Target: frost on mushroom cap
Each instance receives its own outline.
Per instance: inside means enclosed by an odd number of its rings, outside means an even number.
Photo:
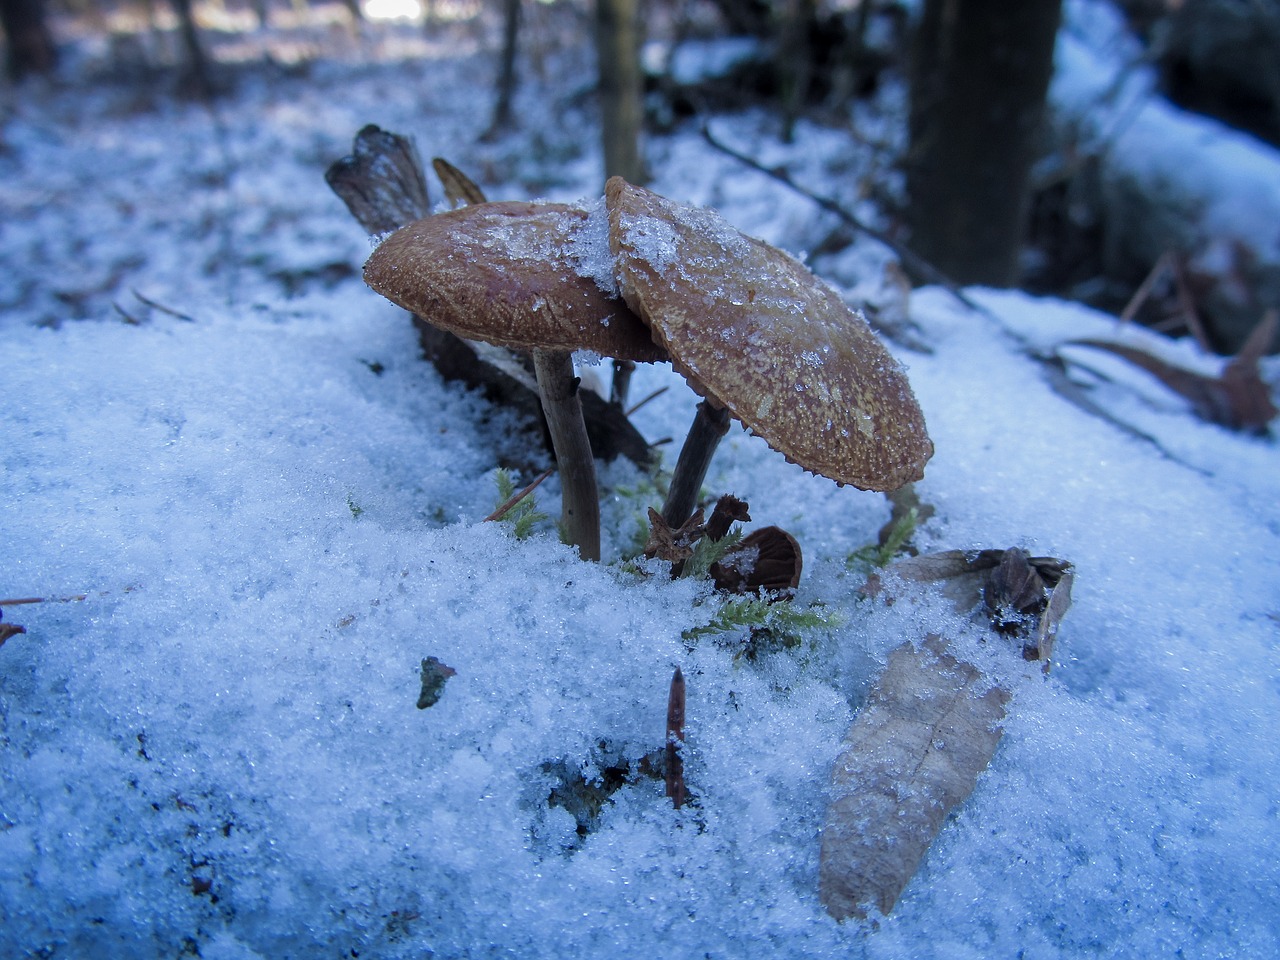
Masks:
[[[789,459],[809,471],[868,490],[890,490],[920,478],[933,449],[920,409],[902,368],[887,352],[863,318],[799,262],[767,244],[743,235],[713,211],[678,204],[615,177],[606,186],[611,248],[617,261],[619,287],[627,304],[649,323],[654,340],[668,348],[674,365],[698,392],[718,404]]]
[[[517,349],[584,350],[614,358],[650,362],[666,358],[665,352],[653,343],[646,326],[618,298],[607,295],[591,277],[578,248],[589,246],[583,238],[588,212],[561,203],[495,202],[468,206],[418,220],[390,235],[365,263],[364,278],[370,288],[435,325],[466,338]]]

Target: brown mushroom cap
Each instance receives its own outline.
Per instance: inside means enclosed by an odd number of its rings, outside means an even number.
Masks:
[[[428,321],[463,337],[515,349],[585,350],[613,358],[649,362],[666,359],[665,350],[654,344],[644,323],[619,298],[608,296],[588,274],[587,211],[559,203],[493,202],[467,206],[416,221],[395,232],[377,248],[364,267],[364,280],[377,292]]]
[[[890,356],[864,319],[798,261],[770,246],[740,233],[715,212],[678,204],[614,176],[606,186],[611,248],[616,258],[620,290],[626,303],[650,324],[653,338],[670,352],[673,364],[699,393],[724,408],[791,461],[812,472],[868,490],[890,490],[919,479],[933,450],[920,409],[901,366]]]

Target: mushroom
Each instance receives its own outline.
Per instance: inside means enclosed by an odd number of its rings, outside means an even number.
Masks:
[[[664,350],[653,343],[644,324],[618,299],[607,294],[593,277],[600,269],[585,210],[559,203],[492,202],[471,205],[416,221],[388,237],[365,263],[364,280],[377,292],[439,326],[465,338],[532,352],[536,375],[562,483],[563,521],[568,541],[577,546],[583,559],[600,558],[599,506],[594,463],[583,420],[571,356],[576,349],[621,359],[649,362],[667,358]]]
[[[616,276],[623,300],[650,326],[652,338],[669,352],[672,364],[703,399],[681,452],[662,516],[673,528],[688,519],[715,448],[733,416],[792,462],[813,473],[863,489],[888,491],[920,478],[933,449],[921,412],[902,368],[888,353],[863,318],[795,258],[739,232],[713,211],[679,204],[614,177],[606,185],[610,248],[616,260]]]

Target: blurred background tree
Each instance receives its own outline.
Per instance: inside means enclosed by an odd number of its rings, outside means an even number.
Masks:
[[[1026,0],[1013,4],[997,0],[926,0],[915,40],[910,82],[909,152],[906,161],[910,247],[960,284],[1012,285],[1017,281],[1028,208],[1031,164],[1035,160],[1048,85],[1052,75],[1054,45],[1061,14],[1061,0]]]
[[[0,21],[7,43],[6,69],[10,79],[19,80],[31,74],[46,74],[52,71],[57,58],[53,37],[47,25],[43,0],[0,0]]]
[[[644,77],[641,62],[643,29],[640,0],[596,0],[596,46],[598,61],[605,178],[617,175],[632,183],[643,184],[647,179],[643,153],[644,104]]]

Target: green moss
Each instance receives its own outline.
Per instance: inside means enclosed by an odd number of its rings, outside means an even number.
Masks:
[[[532,493],[523,498],[507,511],[498,521],[508,525],[517,539],[522,540],[531,536],[537,525],[549,519],[547,515],[538,511]],[[515,483],[509,472],[500,467],[495,474],[498,495],[495,504],[495,510],[507,502],[516,492]]]
[[[893,523],[883,543],[868,544],[849,555],[846,561],[846,566],[851,569],[867,572],[874,568],[882,568],[888,565],[898,554],[902,552],[916,531],[920,518],[919,510],[912,506]]]

